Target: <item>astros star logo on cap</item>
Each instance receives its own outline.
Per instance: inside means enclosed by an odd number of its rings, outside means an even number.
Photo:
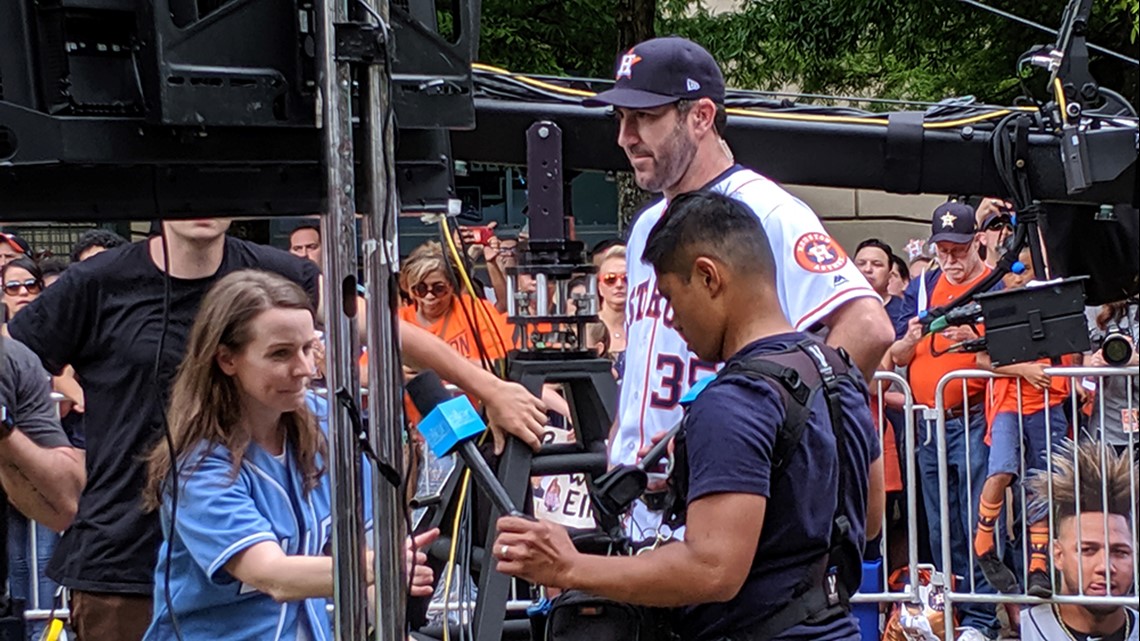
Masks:
[[[643,59],[631,50],[623,56],[621,60],[616,74],[614,79],[627,78],[631,78],[633,66]]]
[[[957,220],[957,216],[952,213],[948,212],[941,217],[942,227],[945,228],[953,228],[954,224]]]

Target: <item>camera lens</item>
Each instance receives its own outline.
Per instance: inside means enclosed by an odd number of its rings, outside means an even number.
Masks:
[[[1132,356],[1132,347],[1125,337],[1119,334],[1114,334],[1106,337],[1102,345],[1102,354],[1106,363],[1112,366],[1122,366],[1128,363]]]

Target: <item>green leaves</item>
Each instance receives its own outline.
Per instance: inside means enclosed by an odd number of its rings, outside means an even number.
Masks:
[[[656,0],[656,34],[681,35],[701,43],[721,62],[731,87],[935,101],[951,95],[975,95],[982,101],[1008,103],[1020,93],[1015,77],[1017,58],[1035,44],[1051,43],[1056,38],[955,0],[739,0],[734,11],[715,11],[703,0]],[[525,73],[609,77],[618,45],[618,15],[628,0],[483,0],[480,60]],[[1090,25],[1091,42],[1134,56],[1137,36],[1137,0],[1096,0]],[[1030,0],[981,0],[993,6],[1053,28],[1058,27],[1065,3]],[[1096,80],[1127,95],[1136,95],[1136,68],[1093,53],[1091,67]],[[1043,90],[1038,80],[1029,79],[1029,88]]]
[[[480,36],[480,61],[525,73],[601,77],[607,77],[611,74],[616,46],[616,25],[612,10],[613,1],[591,0],[483,0],[482,5],[482,28]]]

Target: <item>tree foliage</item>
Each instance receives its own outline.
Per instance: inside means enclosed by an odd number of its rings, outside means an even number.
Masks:
[[[611,0],[483,0],[482,7],[479,56],[480,61],[505,67],[518,72],[586,77],[607,77],[611,75],[618,30]]]
[[[731,87],[774,90],[793,88],[805,93],[849,94],[919,100],[935,100],[954,95],[974,95],[983,101],[1007,103],[1022,93],[1017,81],[1017,59],[1033,45],[1053,42],[1054,37],[954,0],[742,0],[735,11],[714,12],[703,0],[656,0],[656,33],[688,36],[706,46],[723,65]],[[617,15],[630,0],[483,0],[480,60],[523,72],[596,77],[609,77],[619,40]],[[1110,49],[1136,57],[1137,0],[1094,0],[1089,40]],[[1137,68],[1093,52],[1092,73],[1101,84],[1135,97],[1137,84]],[[1058,27],[1065,4],[1059,0],[1043,3],[1026,0],[984,0],[999,8],[1052,28]],[[1039,75],[1026,83],[1036,92],[1044,89]]]
[[[989,102],[1009,102],[1022,92],[1017,80],[1017,58],[1034,45],[1051,43],[1055,37],[961,2],[944,0],[769,0],[742,3],[736,12],[713,14],[706,5],[674,0],[661,0],[663,31],[673,31],[705,43],[718,59],[732,61],[725,66],[734,86],[767,89],[795,87],[806,93],[852,94],[916,100],[935,100],[954,95],[972,95]],[[1135,54],[1130,44],[1136,27],[1135,0],[1097,0],[1090,23],[1091,41],[1113,50]],[[1133,95],[1136,85],[1136,68],[1094,53],[1091,71],[1101,84]],[[1062,2],[1042,3],[1025,0],[1007,0],[994,6],[1045,26],[1058,27],[1064,7]]]

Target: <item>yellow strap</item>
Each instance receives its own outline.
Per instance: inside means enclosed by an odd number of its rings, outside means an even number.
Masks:
[[[58,641],[59,638],[63,630],[64,624],[62,620],[58,619],[52,619],[48,626],[44,630],[40,638],[43,641]]]

